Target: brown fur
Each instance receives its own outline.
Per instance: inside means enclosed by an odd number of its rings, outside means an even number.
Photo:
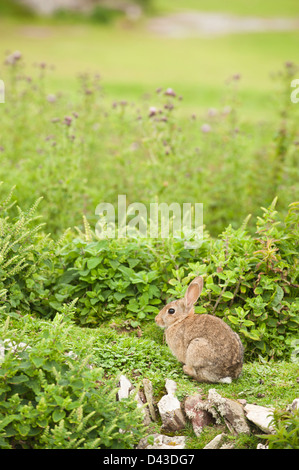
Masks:
[[[178,360],[184,364],[183,369],[185,373],[200,382],[217,382],[221,381],[228,382],[232,379],[236,379],[241,373],[243,362],[243,347],[239,337],[224,321],[217,317],[205,314],[195,314],[193,306],[200,294],[203,286],[203,281],[202,277],[196,277],[189,286],[184,298],[170,303],[163,308],[155,318],[156,323],[161,327],[166,328],[166,341],[172,352]],[[167,312],[171,308],[175,308],[175,313],[171,314]]]

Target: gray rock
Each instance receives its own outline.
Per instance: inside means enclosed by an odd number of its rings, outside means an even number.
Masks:
[[[273,418],[273,413],[274,409],[270,407],[266,407],[252,404],[247,404],[244,409],[246,414],[247,419],[252,422],[264,432],[268,434],[270,433],[274,433],[274,427],[270,424]]]
[[[297,399],[294,399],[291,405],[291,407],[294,411],[295,410],[299,409],[299,398],[295,398]]]
[[[148,404],[148,408],[150,416],[153,421],[156,421],[156,415],[154,406],[153,389],[151,381],[148,379],[143,379],[144,395],[145,393],[146,400]]]
[[[250,434],[250,429],[245,417],[243,407],[240,403],[234,400],[228,399],[223,397],[214,389],[210,389],[208,396],[209,405],[210,409],[214,408],[221,415],[225,422],[225,423],[232,434],[236,435],[241,433]]]

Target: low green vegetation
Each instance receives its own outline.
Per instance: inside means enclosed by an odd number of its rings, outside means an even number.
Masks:
[[[89,358],[87,349],[84,356],[78,356],[71,352],[67,354],[66,348],[71,349],[74,345],[70,335],[69,319],[65,320],[63,315],[57,315],[52,323],[39,323],[39,330],[30,331],[30,347],[19,341],[28,335],[28,322],[23,322],[24,330],[9,328],[9,321],[5,323],[2,333],[3,347],[8,349],[1,363],[0,380],[0,448],[7,448],[130,448],[142,434],[142,420],[133,398],[125,402],[115,400],[116,380],[104,378],[103,369],[87,367]],[[16,345],[13,349],[9,349],[9,344]],[[70,309],[65,309],[65,313],[70,313]]]

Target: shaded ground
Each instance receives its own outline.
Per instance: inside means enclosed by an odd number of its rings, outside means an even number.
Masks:
[[[169,37],[207,36],[216,36],[237,33],[248,33],[272,31],[284,31],[299,30],[299,18],[290,19],[288,18],[269,18],[247,17],[242,17],[219,13],[204,13],[193,11],[187,11],[150,19],[147,24],[148,30],[158,35]]]

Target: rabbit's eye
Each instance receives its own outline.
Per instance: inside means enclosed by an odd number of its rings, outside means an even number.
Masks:
[[[174,314],[175,313],[175,309],[173,308],[169,308],[168,311],[169,314]]]

